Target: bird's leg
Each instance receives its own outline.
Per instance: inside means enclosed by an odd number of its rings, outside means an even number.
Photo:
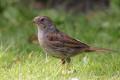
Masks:
[[[69,58],[65,58],[67,59],[61,59],[63,68],[62,70],[62,74],[70,74],[74,72],[74,71],[71,64],[70,65],[71,59]]]
[[[66,73],[66,59],[64,57],[62,60],[61,58],[62,65],[61,70],[63,75],[64,74]]]
[[[47,64],[48,60],[48,54],[49,53],[45,52],[45,61]]]
[[[61,59],[63,66],[66,62],[65,59]]]
[[[70,58],[66,58],[66,63],[67,61],[66,66],[67,71],[68,70],[71,70],[71,62],[70,64],[71,60]]]
[[[63,66],[66,62],[69,63],[71,62],[71,59],[69,58],[65,58],[67,59],[61,59]]]

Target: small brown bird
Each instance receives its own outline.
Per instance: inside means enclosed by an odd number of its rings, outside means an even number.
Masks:
[[[70,57],[74,56],[82,52],[88,52],[103,51],[109,51],[109,49],[99,48],[94,48],[88,45],[70,37],[64,33],[58,30],[55,26],[51,19],[45,16],[38,16],[34,18],[34,22],[37,26],[38,30],[38,39],[41,46],[47,54],[57,58],[60,58],[62,62],[62,64],[63,64],[67,63],[65,62],[70,63],[71,60]]]

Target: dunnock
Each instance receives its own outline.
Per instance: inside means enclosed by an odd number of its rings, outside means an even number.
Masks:
[[[94,48],[88,45],[70,37],[64,33],[58,30],[55,26],[51,19],[45,16],[38,16],[34,18],[34,22],[37,26],[38,30],[38,39],[41,46],[44,50],[45,52],[46,50],[47,54],[57,58],[60,58],[62,62],[62,64],[65,64],[66,62],[69,63],[70,61],[70,57],[74,56],[82,52],[88,52],[101,51],[105,51],[110,49],[98,48]]]

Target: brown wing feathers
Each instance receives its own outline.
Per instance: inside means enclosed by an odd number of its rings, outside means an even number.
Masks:
[[[60,33],[53,34],[51,33],[48,37],[48,41],[52,43],[54,40],[54,44],[53,42],[54,46],[56,43],[56,45],[60,45],[60,44],[64,46],[65,47],[78,48],[88,48],[89,46],[85,44],[70,37],[64,34],[60,34]]]
[[[48,40],[52,43],[53,46],[58,47],[66,47],[79,49],[83,50],[83,48],[85,52],[89,52],[100,51],[113,51],[109,49],[99,48],[95,48],[91,47],[86,44],[79,41],[68,36],[67,35],[58,33],[54,34],[50,33],[52,34],[48,36]],[[53,43],[53,41],[54,41],[54,42]]]

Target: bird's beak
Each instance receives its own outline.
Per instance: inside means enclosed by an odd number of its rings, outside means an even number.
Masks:
[[[35,17],[33,20],[33,23],[37,23],[35,22],[37,21],[39,17]]]

